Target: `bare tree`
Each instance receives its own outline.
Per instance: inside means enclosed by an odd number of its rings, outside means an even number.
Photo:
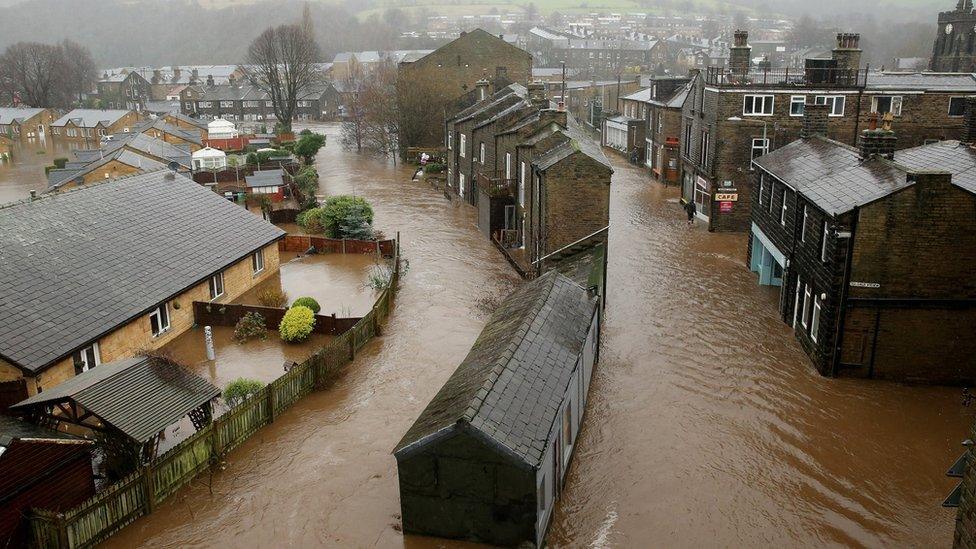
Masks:
[[[319,56],[319,49],[314,37],[308,5],[306,3],[302,22],[298,24],[282,25],[266,29],[249,47],[245,62],[242,68],[248,78],[260,89],[270,96],[274,113],[282,129],[290,131],[298,100],[316,81],[318,77],[316,66]]]
[[[60,106],[59,80],[64,60],[59,47],[51,45],[31,42],[19,42],[8,47],[0,58],[0,85],[8,95],[16,97],[24,104],[35,107],[49,107]]]
[[[61,42],[60,46],[64,60],[64,72],[62,76],[62,82],[63,92],[69,102],[76,99],[81,104],[83,94],[90,92],[92,85],[96,78],[97,68],[90,51],[83,46],[73,41],[67,39]]]

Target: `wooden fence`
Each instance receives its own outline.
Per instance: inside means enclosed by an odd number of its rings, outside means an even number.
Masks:
[[[193,302],[194,322],[198,325],[223,326],[234,327],[243,316],[250,312],[254,312],[263,316],[269,329],[273,329],[279,325],[288,309],[238,304],[221,304],[205,302]],[[316,314],[313,333],[329,335],[340,334],[352,328],[361,318],[357,317],[349,318],[338,318],[334,315],[329,316]]]
[[[294,367],[247,400],[232,408],[205,427],[149,463],[77,507],[60,513],[36,509],[30,518],[34,544],[42,548],[87,548],[103,541],[138,518],[152,512],[155,507],[200,474],[216,465],[223,456],[241,444],[262,427],[273,422],[275,418],[294,403],[314,390],[321,388],[338,374],[344,366],[354,359],[358,350],[380,332],[380,324],[391,314],[400,274],[398,247],[394,244],[391,276],[388,286],[378,298],[368,314],[305,361]]]
[[[385,257],[392,257],[397,247],[397,240],[389,240],[374,241],[333,239],[319,236],[297,235],[289,234],[284,239],[280,240],[278,245],[279,251],[303,252],[312,247],[322,253],[358,253],[367,254],[379,252]]]

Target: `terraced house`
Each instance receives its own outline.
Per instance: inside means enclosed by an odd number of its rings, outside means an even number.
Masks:
[[[25,379],[29,394],[38,393],[92,368],[161,347],[194,325],[193,301],[226,303],[278,272],[279,262],[277,243],[286,233],[183,176],[164,170],[98,184],[0,207],[0,276],[5,281],[0,290],[0,381]]]
[[[186,173],[190,172],[192,167],[192,149],[187,146],[180,146],[152,137],[147,134],[135,132],[121,135],[116,139],[108,142],[98,149],[78,150],[73,151],[75,159],[65,164],[63,168],[48,170],[48,191],[64,190],[115,178],[164,169],[169,169]]]
[[[976,378],[976,340],[972,337],[976,319],[976,169],[976,123],[963,142],[948,140],[896,151],[897,133],[886,129],[861,131],[858,148],[825,137],[827,105],[807,105],[804,137],[756,159],[748,266],[758,275],[761,284],[781,287],[780,316],[794,330],[798,340],[821,374],[890,379],[926,383],[971,384]],[[972,109],[970,119],[976,122],[976,109]]]
[[[41,108],[11,107],[9,108],[0,108],[0,135],[8,138],[12,141],[27,141],[45,139],[50,135],[50,126],[54,118],[52,113],[49,109]]]
[[[51,133],[55,142],[70,147],[97,148],[102,138],[106,136],[130,132],[143,118],[136,112],[129,110],[113,110],[75,109],[51,123]]]
[[[797,139],[800,133],[805,104],[828,105],[826,136],[830,138],[854,146],[861,131],[886,114],[893,115],[892,127],[899,135],[898,148],[914,147],[935,140],[958,139],[962,134],[965,96],[976,93],[976,80],[968,74],[906,73],[871,72],[862,68],[858,34],[840,33],[830,59],[807,59],[804,69],[754,69],[751,63],[752,53],[747,32],[736,32],[727,68],[710,67],[696,77],[682,110],[681,156],[682,200],[696,202],[698,214],[712,231],[746,231],[749,227],[753,159]]]
[[[192,100],[184,99],[182,103],[182,114],[214,119],[223,118],[238,121],[265,121],[274,119],[273,105],[270,96],[258,87],[248,84],[231,84],[203,87],[201,95]],[[338,113],[340,104],[339,93],[331,83],[324,83],[306,90],[298,99],[294,116],[296,120],[320,120],[334,118]]]

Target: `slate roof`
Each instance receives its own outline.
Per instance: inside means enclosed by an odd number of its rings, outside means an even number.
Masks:
[[[533,160],[533,164],[539,169],[544,171],[566,158],[578,152],[586,155],[605,166],[612,171],[611,165],[602,148],[593,139],[574,128],[568,128],[564,133],[567,139],[551,149],[543,153]]]
[[[183,176],[165,170],[113,180],[0,207],[0,291],[0,357],[31,372],[39,372],[64,357],[261,248],[283,237],[285,232]]]
[[[163,116],[167,117],[171,117],[189,124],[193,125],[202,130],[206,130],[208,127],[207,122],[196,118],[191,117],[180,112],[171,112]]]
[[[170,124],[164,118],[158,118],[154,120],[148,120],[136,126],[132,130],[133,133],[144,133],[151,129],[155,129],[198,145],[202,145],[202,140],[201,131],[196,129],[192,130],[175,126]]]
[[[250,188],[261,187],[280,186],[284,184],[283,176],[285,172],[281,169],[274,169],[272,170],[260,170],[256,171],[251,175],[245,176],[245,185]]]
[[[526,283],[508,296],[493,315],[466,357],[399,442],[394,452],[400,457],[405,452],[421,448],[436,435],[448,429],[471,427],[504,452],[531,467],[539,466],[565,393],[574,374],[597,302],[586,290],[559,273],[553,271],[533,281]]]
[[[635,101],[648,102],[652,99],[652,88],[646,88],[638,91],[629,95],[623,97],[622,99],[635,100]]]
[[[46,109],[40,108],[12,108],[0,108],[0,125],[9,125],[16,121],[20,121],[31,118],[44,111]]]
[[[0,414],[0,448],[7,447],[15,440],[31,439],[40,440],[60,440],[84,442],[83,440],[69,434],[56,431],[10,416],[4,414]]]
[[[886,90],[890,91],[903,90],[946,91],[953,91],[965,93],[976,93],[976,75],[965,73],[897,72],[872,73],[867,74],[866,90]]]
[[[449,119],[449,122],[459,123],[474,118],[488,110],[495,109],[504,102],[507,106],[526,98],[528,93],[527,88],[520,84],[511,84],[491,95],[487,100],[478,102],[459,112]]]
[[[53,126],[63,126],[67,124],[69,120],[74,122],[78,127],[90,128],[94,127],[100,122],[107,126],[115,122],[127,114],[132,111],[124,110],[109,110],[87,109],[74,109],[51,124]]]
[[[76,403],[137,442],[144,442],[192,411],[220,394],[220,390],[205,379],[178,365],[163,360],[139,356],[98,366],[75,376],[11,407],[14,411],[40,407],[67,401]]]
[[[48,181],[48,191],[56,190],[76,179],[84,176],[115,160],[144,172],[160,170],[167,168],[167,163],[159,161],[139,152],[124,147],[120,147],[103,153],[99,151],[82,151],[78,161],[67,163],[65,169],[54,169],[49,171],[47,175]],[[99,158],[91,158],[95,152],[99,154]],[[86,161],[87,157],[92,159]]]
[[[855,148],[818,136],[798,140],[756,159],[755,164],[799,192],[829,214],[837,215],[872,202],[913,184],[908,177],[911,172],[937,170],[952,172],[952,183],[976,194],[976,153],[969,147],[954,141],[946,141],[895,152],[894,162],[881,158],[861,159]]]

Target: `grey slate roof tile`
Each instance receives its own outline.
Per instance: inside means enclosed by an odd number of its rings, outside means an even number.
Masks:
[[[466,422],[512,452],[529,466],[538,466],[563,397],[574,372],[596,305],[596,298],[591,298],[585,289],[557,272],[551,272],[517,289],[506,299],[492,317],[465,359],[425,409],[397,446],[395,453],[420,443],[429,436],[460,422]]]
[[[0,356],[35,373],[84,345],[284,235],[281,230],[184,177],[165,170],[110,181],[37,199],[0,206],[0,289]]]

